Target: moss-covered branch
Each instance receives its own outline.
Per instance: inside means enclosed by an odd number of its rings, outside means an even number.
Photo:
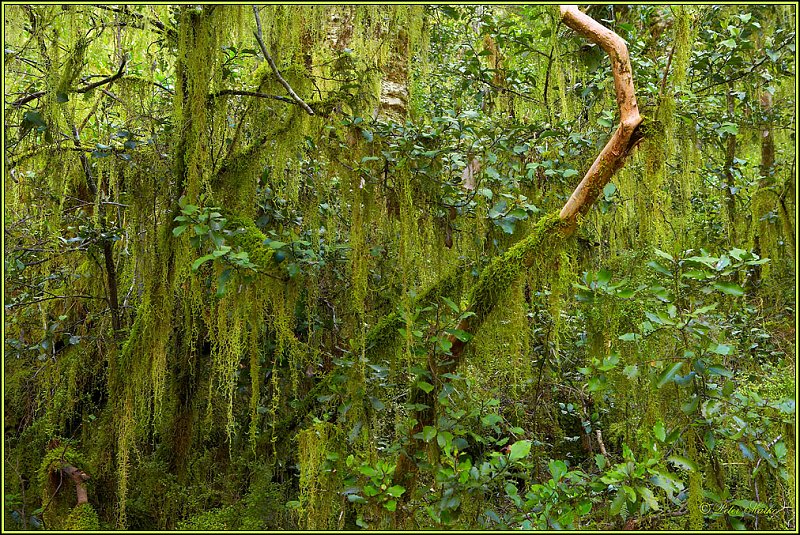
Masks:
[[[475,335],[490,313],[495,309],[504,293],[518,277],[523,269],[531,266],[536,258],[546,260],[548,255],[554,252],[570,231],[570,224],[554,212],[541,218],[528,236],[513,246],[505,253],[493,259],[489,265],[483,270],[476,285],[471,293],[469,310],[474,314],[463,319],[456,329]],[[452,358],[436,372],[445,372],[454,370],[460,361],[467,341],[452,334],[450,338]]]

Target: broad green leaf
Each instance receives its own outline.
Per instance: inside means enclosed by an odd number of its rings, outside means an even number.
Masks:
[[[635,379],[639,374],[639,369],[637,365],[627,365],[623,370],[623,374],[629,379]]]
[[[617,493],[611,504],[610,509],[610,513],[615,516],[620,514],[624,506],[626,501],[625,497],[625,493],[620,489]]]
[[[709,349],[713,352],[720,355],[730,355],[732,351],[731,346],[723,344],[716,344]]]
[[[669,364],[662,372],[657,383],[657,389],[662,387],[669,382],[672,381],[676,373],[682,368],[683,362],[682,361]]]
[[[732,377],[733,373],[721,364],[715,364],[707,367],[707,372],[711,375],[715,375],[727,377]]]
[[[406,489],[402,486],[398,485],[394,485],[394,486],[388,488],[385,492],[389,495],[393,497],[399,497],[404,493]]]
[[[429,426],[424,426],[422,433],[422,437],[425,442],[429,442],[436,436],[437,432],[436,428]]]
[[[735,283],[729,282],[716,282],[713,286],[718,290],[726,294],[736,296],[740,296],[744,295],[744,291],[741,286]]]
[[[651,261],[647,263],[647,266],[664,275],[670,277],[672,276],[672,272],[668,269],[663,266],[659,263],[655,261]]]
[[[442,296],[442,299],[448,307],[452,310],[457,314],[461,313],[460,312],[460,308],[453,301],[446,297]]]
[[[364,475],[368,477],[375,477],[379,475],[379,472],[372,467],[368,465],[363,465],[359,467],[359,472]]]
[[[644,501],[650,509],[657,511],[659,510],[658,502],[653,493],[649,488],[643,487],[637,487],[637,491],[642,497]]]
[[[445,331],[449,334],[453,335],[454,337],[463,342],[467,342],[472,339],[472,335],[465,331],[457,329],[446,329]]]
[[[515,461],[523,458],[527,456],[531,449],[531,444],[532,444],[530,440],[521,440],[523,441],[518,441],[511,445],[509,451],[509,461]]]
[[[418,381],[416,385],[426,393],[430,393],[434,388],[434,386],[427,382],[423,381]]]
[[[667,460],[677,467],[683,470],[690,471],[698,471],[698,466],[696,462],[686,457],[678,455],[671,455]]]
[[[606,465],[606,457],[601,454],[597,453],[599,454],[595,454],[594,459],[595,457],[595,462],[599,470],[603,471]]]
[[[553,480],[557,482],[561,480],[567,472],[567,467],[564,461],[559,460],[549,461],[548,467]]]
[[[205,255],[195,260],[191,266],[193,271],[197,271],[202,264],[209,260],[213,260],[214,256],[212,255]]]
[[[671,262],[674,262],[675,260],[673,256],[659,249],[655,248],[654,251],[655,254]]]
[[[709,429],[705,432],[704,437],[704,443],[710,452],[713,451],[716,444],[716,440],[713,431]]]
[[[664,442],[666,438],[666,434],[663,422],[659,419],[653,427],[654,435],[660,442]]]

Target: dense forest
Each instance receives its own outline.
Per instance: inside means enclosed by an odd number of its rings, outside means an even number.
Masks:
[[[796,5],[421,6],[393,5],[4,5],[4,530],[541,529],[796,529],[795,323],[796,319]]]

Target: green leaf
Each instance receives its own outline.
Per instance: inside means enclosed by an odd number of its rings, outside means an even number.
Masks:
[[[460,308],[453,301],[446,297],[442,296],[441,297],[441,298],[450,309],[457,314],[461,313],[460,312]]]
[[[217,249],[212,252],[212,256],[215,258],[218,258],[225,255],[226,254],[231,250],[231,246],[222,246],[221,248]]]
[[[626,501],[625,497],[625,493],[620,489],[617,493],[611,504],[610,509],[610,513],[615,516],[620,514],[624,506]]]
[[[437,436],[437,444],[442,448],[449,448],[452,443],[453,436],[451,432],[445,431],[440,431]]]
[[[736,296],[740,296],[744,295],[744,291],[741,286],[735,283],[727,282],[716,282],[713,286],[718,290],[726,294]]]
[[[730,515],[726,515],[733,529],[738,530],[745,530],[747,529],[745,524],[739,519]]]
[[[205,255],[195,260],[191,266],[193,271],[197,271],[200,266],[204,263],[209,260],[213,260],[214,256],[212,255]]]
[[[424,426],[422,433],[422,437],[425,442],[429,442],[436,436],[437,432],[436,428],[429,426]]]
[[[177,237],[181,235],[188,227],[187,225],[182,225],[175,227],[172,232],[175,237]]]
[[[516,442],[510,446],[509,455],[509,461],[512,462],[523,458],[527,456],[531,449],[531,440],[522,440]]]
[[[649,488],[643,487],[637,487],[636,491],[637,490],[642,497],[644,501],[650,509],[657,511],[659,510],[658,502],[655,497],[653,493]]]
[[[562,176],[565,178],[570,178],[570,177],[578,175],[578,171],[574,169],[567,169],[563,171]]]
[[[675,466],[680,469],[693,472],[694,471],[698,471],[698,466],[696,462],[686,457],[677,455],[673,455],[666,459]]]
[[[633,379],[639,376],[639,370],[637,365],[627,365],[623,370],[623,374],[629,379]]]
[[[655,261],[651,261],[647,263],[647,266],[664,275],[670,277],[672,276],[672,272],[663,266],[659,263]]]
[[[596,465],[600,471],[604,470],[604,469],[606,465],[606,457],[599,453],[594,455]]]
[[[553,480],[557,482],[561,480],[567,472],[567,467],[564,461],[559,460],[555,460],[548,463],[548,467]]]
[[[681,410],[687,415],[692,414],[696,411],[699,404],[699,397],[696,395],[692,395],[688,401],[684,402],[681,406]]]
[[[495,203],[489,211],[488,215],[491,219],[495,219],[499,217],[503,213],[504,213],[507,208],[507,200],[501,199]]]
[[[655,254],[671,262],[674,262],[675,260],[673,256],[659,249],[655,248],[654,251]]]
[[[384,505],[385,508],[389,511],[393,512],[396,510],[397,502],[396,500],[388,500]]]
[[[655,437],[661,442],[664,442],[666,438],[666,434],[663,422],[659,419],[654,426],[653,429]]]
[[[424,381],[418,381],[416,385],[426,393],[430,393],[434,388],[434,386]]]
[[[368,477],[376,477],[380,474],[377,470],[372,467],[368,465],[363,465],[359,467],[359,472],[364,475]]]
[[[630,342],[630,341],[634,341],[641,338],[641,336],[635,333],[626,333],[620,336],[619,335],[619,340]]]
[[[665,368],[661,374],[657,383],[657,389],[662,387],[669,382],[672,381],[676,373],[682,368],[683,362],[676,362],[669,365]]]
[[[363,504],[367,503],[367,500],[361,496],[357,494],[349,494],[347,497],[349,502],[352,503],[358,503]]]
[[[393,497],[399,497],[404,493],[406,489],[402,486],[398,485],[394,485],[394,486],[388,488],[385,492],[389,495]]]
[[[467,342],[472,339],[472,335],[465,331],[457,329],[449,329],[449,328],[444,331],[452,335],[459,340],[463,342]]]
[[[704,442],[709,452],[713,452],[716,442],[716,440],[713,431],[709,429],[705,432],[704,437]]]
[[[522,208],[518,208],[511,210],[508,214],[509,217],[513,217],[519,220],[524,220],[528,218],[528,214],[526,210]]]
[[[506,234],[514,234],[516,219],[512,217],[505,217],[496,221],[496,224],[499,225]]]
[[[713,352],[720,355],[730,355],[732,352],[732,347],[724,344],[717,344],[712,347],[708,348]]]
[[[728,377],[732,377],[733,373],[722,365],[720,364],[715,364],[708,367],[707,371],[710,375],[714,375]]]
[[[616,192],[617,188],[615,184],[610,182],[604,186],[603,191],[604,196],[605,200],[610,201]]]

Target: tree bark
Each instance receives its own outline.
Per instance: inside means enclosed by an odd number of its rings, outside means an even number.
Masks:
[[[590,17],[581,12],[576,5],[562,5],[560,9],[563,21],[566,25],[591,41],[599,45],[610,57],[614,79],[617,103],[620,114],[619,126],[594,162],[561,211],[559,217],[574,224],[577,216],[586,212],[602,191],[611,178],[622,166],[627,157],[642,138],[642,133],[639,127],[643,120],[639,113],[633,81],[631,65],[626,44],[616,33],[606,28]]]

